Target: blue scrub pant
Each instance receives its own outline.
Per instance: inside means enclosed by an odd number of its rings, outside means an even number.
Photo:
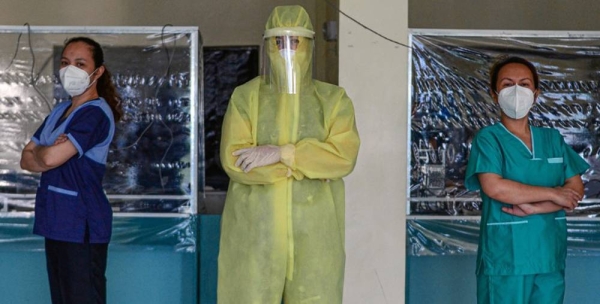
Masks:
[[[563,304],[565,288],[564,271],[550,273],[527,275],[501,276],[495,276],[479,275],[477,278],[477,296],[478,304]]]
[[[75,243],[52,240],[45,238],[46,261],[52,302],[54,304],[102,304],[106,303],[106,282],[105,273],[107,261],[107,256],[108,244]]]

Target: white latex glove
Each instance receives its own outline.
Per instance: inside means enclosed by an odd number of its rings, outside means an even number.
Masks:
[[[239,156],[234,166],[241,168],[246,174],[254,168],[259,167],[270,165],[279,162],[281,156],[280,147],[271,145],[267,145],[263,146],[259,146],[237,150],[233,152],[233,156]]]

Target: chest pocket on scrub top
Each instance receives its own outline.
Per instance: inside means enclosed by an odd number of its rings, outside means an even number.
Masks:
[[[565,182],[564,177],[565,170],[563,161],[563,157],[550,157],[545,159],[539,168],[539,172],[535,173],[544,176],[544,181],[541,185],[545,186],[550,187],[562,186]]]

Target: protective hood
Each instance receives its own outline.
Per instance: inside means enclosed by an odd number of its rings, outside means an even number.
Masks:
[[[268,19],[265,28],[265,38],[274,36],[293,35],[307,37],[312,39],[314,36],[314,30],[309,15],[303,7],[296,5],[292,6],[279,6],[275,7]]]
[[[266,83],[270,85],[272,89],[276,90],[281,93],[290,94],[295,94],[299,93],[301,89],[311,84],[312,74],[312,61],[314,45],[313,41],[314,33],[310,18],[306,11],[300,6],[278,6],[272,12],[267,22],[265,27],[263,51],[263,68],[262,72]]]

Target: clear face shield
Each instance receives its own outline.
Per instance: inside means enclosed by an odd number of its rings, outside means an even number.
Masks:
[[[291,94],[298,94],[303,87],[311,83],[312,75],[312,59],[314,46],[312,37],[301,36],[305,33],[280,30],[279,32],[272,32],[270,36],[266,34],[270,31],[265,32],[263,51],[263,67],[262,71],[265,82],[280,93]]]

